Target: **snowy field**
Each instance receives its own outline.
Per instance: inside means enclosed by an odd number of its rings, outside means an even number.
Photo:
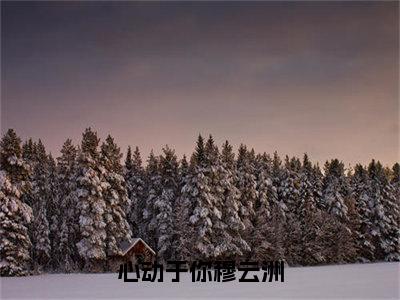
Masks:
[[[118,274],[64,274],[35,276],[19,278],[1,278],[1,299],[56,299],[63,298],[86,299],[107,299],[118,298],[141,299],[150,298],[155,299],[168,298],[172,299],[181,298],[205,298],[209,299],[226,298],[246,299],[251,298],[286,298],[341,299],[345,298],[360,299],[399,299],[399,263],[379,263],[375,264],[367,264],[296,268],[285,268],[285,282],[257,283],[240,283],[236,281],[224,283],[192,283],[190,275],[181,276],[181,282],[177,283],[170,282],[172,274],[164,273],[164,283],[151,282],[125,283],[117,278]]]

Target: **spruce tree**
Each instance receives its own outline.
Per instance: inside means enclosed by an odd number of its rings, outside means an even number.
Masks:
[[[392,168],[392,172],[391,183],[393,186],[395,190],[395,196],[397,200],[398,206],[400,203],[400,165],[399,163],[395,163]]]
[[[261,155],[257,155],[256,160],[255,174],[257,182],[257,188],[258,196],[255,205],[255,215],[253,224],[254,226],[254,232],[252,236],[252,242],[251,246],[253,254],[252,257],[259,261],[275,259],[279,254],[276,253],[277,247],[273,244],[276,240],[277,236],[272,236],[272,232],[269,221],[271,218],[271,206],[274,197],[277,197],[277,192],[274,186],[271,178],[272,168],[272,160],[265,152]]]
[[[386,182],[387,187],[386,189],[387,193],[386,204],[387,214],[391,220],[391,225],[389,231],[389,246],[385,259],[389,261],[400,261],[400,167],[399,163],[395,163],[392,169],[392,173],[391,177],[390,182]]]
[[[355,250],[355,241],[351,227],[351,209],[352,205],[350,204],[351,196],[348,179],[345,174],[344,164],[337,159],[333,159],[325,164],[325,176],[323,180],[323,190],[321,202],[322,207],[331,217],[326,216],[326,228],[324,232],[325,242],[322,242],[321,245],[326,245],[325,259],[330,262],[348,262],[354,260]]]
[[[278,216],[279,214],[284,221],[286,219],[286,215],[288,208],[284,200],[279,194],[281,191],[281,183],[285,174],[285,170],[282,164],[281,159],[276,151],[275,151],[273,155],[272,164],[272,172],[271,174],[272,182],[276,192],[272,194],[270,199],[272,208]]]
[[[303,161],[299,174],[299,180],[300,184],[299,191],[300,201],[297,213],[297,217],[299,221],[301,236],[300,246],[301,250],[300,257],[300,263],[303,265],[313,265],[325,262],[321,248],[317,241],[323,238],[323,233],[320,229],[323,225],[321,216],[322,212],[318,208],[318,202],[321,196],[322,183],[319,176],[320,174],[319,166],[313,166],[307,154],[304,154]]]
[[[235,157],[232,147],[227,140],[222,147],[220,160],[221,160],[219,167],[220,169],[219,182],[221,186],[222,204],[222,219],[225,225],[226,236],[224,240],[225,245],[225,250],[222,257],[229,258],[240,258],[249,253],[251,249],[249,244],[242,237],[245,227],[240,216],[241,203],[240,200],[240,190],[235,186],[237,173],[236,172]]]
[[[241,144],[238,151],[237,166],[236,170],[237,174],[236,179],[237,180],[236,185],[241,194],[240,197],[241,208],[240,215],[245,227],[243,234],[243,238],[249,243],[251,243],[251,236],[254,229],[253,223],[255,215],[254,207],[258,197],[256,177],[255,178],[254,166],[251,159],[251,154],[243,144]]]
[[[312,179],[314,192],[314,197],[316,201],[317,207],[317,208],[322,209],[324,208],[323,199],[322,200],[323,188],[323,180],[324,176],[319,165],[319,163],[317,163],[313,165]]]
[[[210,256],[213,258],[218,258],[226,254],[231,246],[235,246],[231,242],[230,238],[226,230],[227,226],[224,222],[223,215],[224,208],[223,195],[225,188],[223,184],[225,172],[221,164],[220,156],[218,147],[215,144],[213,137],[210,135],[206,142],[204,150],[206,160],[204,173],[208,178],[208,185],[212,202],[209,207],[210,211],[209,217],[212,224],[212,232],[210,235],[210,240],[212,245],[213,251]]]
[[[215,256],[215,246],[213,243],[213,225],[212,221],[216,216],[213,208],[214,200],[210,185],[210,177],[207,176],[208,167],[207,160],[208,160],[205,149],[204,139],[199,135],[197,142],[196,149],[191,158],[191,171],[187,178],[186,183],[182,189],[182,197],[187,206],[188,214],[188,223],[186,235],[190,238],[185,246],[188,248],[183,251],[192,255],[189,259],[209,259]]]
[[[106,189],[102,193],[105,203],[104,219],[106,227],[105,226],[106,236],[106,252],[108,256],[114,256],[122,253],[120,247],[121,242],[127,241],[131,241],[132,233],[126,217],[126,211],[130,205],[130,201],[127,194],[126,184],[123,175],[123,168],[120,161],[122,157],[120,149],[115,143],[113,138],[109,135],[108,135],[105,142],[101,146],[101,152],[100,161],[105,180],[108,184]]]
[[[88,128],[83,134],[80,150],[77,159],[77,164],[75,177],[76,183],[76,188],[77,206],[79,213],[79,232],[77,246],[78,252],[85,265],[85,269],[89,271],[96,270],[106,258],[106,224],[104,217],[106,206],[104,195],[109,186],[104,177],[104,171],[99,166],[99,149],[98,151],[99,140],[97,133]]]
[[[281,159],[275,150],[272,160],[267,154],[258,155],[256,162],[255,174],[256,178],[258,195],[256,203],[256,213],[254,221],[253,250],[255,259],[276,260],[284,259],[284,252],[285,230],[287,207],[284,201],[278,197],[278,192],[283,176],[283,171]]]
[[[22,156],[23,160],[27,163],[30,163],[34,161],[35,157],[35,145],[32,139],[30,138],[22,144]]]
[[[161,178],[161,193],[154,199],[153,210],[153,221],[156,229],[155,233],[157,241],[156,249],[158,254],[162,261],[165,261],[172,258],[173,254],[172,246],[174,234],[174,224],[175,220],[174,217],[175,201],[178,196],[178,186],[179,182],[178,173],[178,162],[174,151],[167,146],[163,149],[163,153],[160,157],[159,166],[159,170]]]
[[[33,170],[37,160],[36,151],[37,144],[31,139],[31,138],[29,139],[23,143],[22,148],[22,153],[21,155],[24,162],[26,166],[29,171],[29,174],[27,175],[27,179],[30,183],[29,187],[30,187],[22,196],[22,200],[32,208],[34,202],[32,196],[32,187],[31,183],[32,183]],[[31,237],[32,235],[31,228],[29,228],[29,233]]]
[[[399,200],[396,196],[396,189],[390,182],[388,177],[384,176],[382,179],[383,191],[383,200],[386,218],[388,219],[388,230],[387,235],[385,239],[385,243],[384,247],[385,251],[385,261],[400,261],[400,224],[400,213]]]
[[[48,167],[49,201],[47,207],[47,217],[49,224],[49,235],[51,252],[50,255],[50,269],[56,270],[60,267],[61,259],[59,253],[58,248],[60,244],[61,222],[63,213],[60,209],[60,203],[58,195],[58,189],[57,172],[56,161],[50,153],[47,159]]]
[[[60,207],[61,214],[59,231],[60,237],[59,246],[55,249],[60,262],[61,269],[66,272],[71,272],[78,269],[79,255],[76,245],[79,232],[79,222],[78,199],[76,191],[77,189],[77,183],[75,178],[77,163],[76,165],[77,150],[70,139],[67,139],[64,143],[61,150],[61,156],[57,158],[57,170],[56,174],[57,186],[57,196]]]
[[[373,243],[372,230],[373,211],[371,209],[371,193],[369,177],[366,169],[362,165],[358,164],[355,167],[351,180],[352,196],[356,201],[356,205],[359,221],[359,226],[356,232],[356,243],[359,259],[362,261],[373,261],[374,257],[375,247]]]
[[[210,232],[210,240],[211,244],[210,249],[214,250],[210,253],[212,259],[235,258],[239,258],[248,252],[250,248],[246,241],[241,237],[241,233],[244,229],[244,225],[239,216],[240,194],[239,190],[235,187],[234,156],[232,149],[229,143],[225,143],[223,150],[224,154],[220,155],[218,148],[215,144],[211,135],[207,141],[204,149],[206,161],[204,174],[207,176],[210,194],[212,202],[209,206],[210,213],[209,215],[212,225],[212,232]]]
[[[146,193],[146,189],[145,176],[141,158],[140,152],[138,147],[135,148],[133,155],[130,147],[128,148],[125,164],[124,175],[127,186],[128,196],[131,202],[128,212],[128,222],[130,223],[133,236],[141,237],[144,233],[143,228],[143,213],[145,208],[146,198],[145,200]]]
[[[21,200],[24,193],[28,191],[30,187],[28,179],[29,172],[29,167],[22,159],[21,140],[12,129],[9,129],[0,141],[0,237],[0,276],[19,276],[29,274],[30,255],[31,243],[28,232],[28,227],[32,218],[32,211],[30,207]]]
[[[160,162],[159,158],[154,155],[152,150],[148,158],[148,162],[146,172],[147,198],[143,212],[143,236],[148,243],[155,249],[158,243],[156,233],[157,227],[155,207],[155,203],[160,196],[162,192],[162,180],[160,172]]]
[[[173,258],[179,260],[184,260],[190,256],[190,252],[188,252],[188,247],[186,247],[189,239],[187,227],[188,227],[189,213],[189,204],[183,196],[182,198],[182,189],[187,182],[190,170],[188,162],[185,155],[184,155],[180,163],[178,172],[179,180],[178,190],[179,196],[177,197],[174,212],[174,235],[172,247],[173,251]]]
[[[395,199],[394,190],[391,186],[384,169],[379,161],[372,160],[368,167],[368,171],[370,179],[371,195],[371,209],[373,210],[372,227],[372,236],[373,234],[376,249],[375,254],[376,258],[380,260],[384,259],[389,260],[399,260],[399,252],[398,235],[399,237],[398,223],[399,209]]]
[[[32,177],[31,178],[32,182],[31,197],[33,213],[34,218],[32,223],[31,238],[33,244],[32,255],[34,263],[34,268],[40,271],[49,267],[51,246],[49,237],[50,231],[50,227],[48,219],[48,208],[53,195],[50,183],[50,173],[48,157],[43,143],[39,140],[35,147],[35,153]]]
[[[281,203],[284,203],[287,210],[285,213],[285,230],[286,232],[284,241],[285,257],[286,261],[291,265],[298,265],[301,260],[302,250],[301,237],[302,235],[299,214],[299,208],[301,203],[300,196],[300,176],[299,172],[301,167],[300,161],[296,158],[289,159],[287,155],[285,159],[285,164],[281,174],[281,181],[278,190],[278,196]]]
[[[344,173],[344,164],[337,159],[334,159],[330,162],[326,161],[325,168],[325,175],[323,183],[323,193],[322,200],[323,206],[327,212],[337,217],[343,222],[348,220],[347,213],[348,208],[345,203],[345,197],[347,197],[349,193],[347,179]]]
[[[301,166],[300,162],[295,158],[290,159],[287,155],[285,159],[285,164],[281,174],[280,180],[280,184],[278,188],[278,196],[282,202],[284,202],[287,209],[287,214],[295,215],[300,205],[300,174],[299,174]]]

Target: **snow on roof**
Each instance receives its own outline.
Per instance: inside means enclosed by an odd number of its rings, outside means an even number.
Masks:
[[[123,256],[127,254],[140,240],[150,252],[154,255],[156,254],[154,250],[145,242],[140,238],[133,238],[131,243],[127,242],[129,241],[124,241],[119,244],[120,248],[123,253],[122,254]]]

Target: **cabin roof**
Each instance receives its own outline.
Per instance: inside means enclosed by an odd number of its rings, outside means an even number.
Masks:
[[[140,238],[134,238],[133,237],[132,242],[124,241],[119,244],[121,245],[119,245],[122,252],[122,256],[125,256],[137,243],[142,242],[149,251],[154,255],[156,254],[154,250],[145,242]]]

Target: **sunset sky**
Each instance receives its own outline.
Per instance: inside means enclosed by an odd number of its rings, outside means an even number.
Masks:
[[[198,134],[212,134],[219,145],[227,138],[235,147],[242,142],[260,152],[300,155],[306,152],[317,162],[336,157],[347,163],[366,162],[375,157],[387,165],[399,160],[399,102],[398,79],[399,61],[398,2],[220,2],[216,3],[198,2],[57,2],[7,2],[1,1],[1,127],[2,133],[12,126],[22,138],[41,138],[51,152],[57,156],[65,138],[70,137],[78,144],[82,131],[89,126],[95,128],[103,139],[110,132],[124,151],[128,145],[139,146],[146,157],[152,147],[158,154],[165,143],[174,147],[178,155],[192,152]]]

